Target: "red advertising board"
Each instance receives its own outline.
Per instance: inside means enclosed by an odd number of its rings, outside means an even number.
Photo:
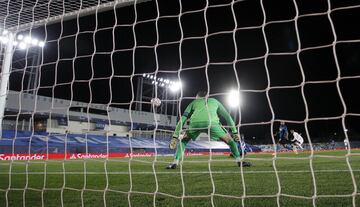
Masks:
[[[110,154],[104,153],[69,153],[63,154],[55,153],[43,154],[45,153],[25,154],[16,154],[18,153],[10,154],[0,154],[0,161],[3,160],[35,160],[58,159],[94,159],[101,158],[99,159],[110,158],[133,157],[150,157],[155,155],[155,153],[149,153],[143,152],[145,153],[108,153]],[[185,155],[188,156],[205,155],[209,155],[209,152],[186,152]],[[212,152],[212,155],[218,155],[229,154],[229,152]],[[164,156],[161,154],[159,154],[159,156]]]

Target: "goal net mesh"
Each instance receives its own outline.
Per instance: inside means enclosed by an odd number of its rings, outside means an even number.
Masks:
[[[0,59],[1,71],[0,106],[1,133],[0,142],[0,206],[279,206],[328,206],[334,203],[345,206],[359,206],[360,160],[359,118],[360,114],[358,97],[360,56],[360,33],[355,19],[359,19],[360,3],[353,1],[317,1],[227,0],[179,1],[157,0],[89,0],[83,1],[37,0],[0,1]],[[249,153],[240,160],[252,163],[250,168],[238,167],[234,159],[227,157],[230,151],[226,144],[212,141],[208,135],[202,133],[197,141],[190,143],[177,169],[169,170],[164,169],[173,159],[174,151],[168,147],[177,122],[187,105],[194,100],[199,89],[207,91],[208,97],[218,99],[230,113],[240,134],[244,134],[245,150]],[[296,154],[289,148],[279,145],[278,134],[280,122],[285,122],[289,131],[289,141],[293,138],[290,129],[296,130],[304,139],[303,149]],[[241,96],[226,103],[230,89],[240,92]],[[241,103],[234,108],[229,107],[241,98]],[[263,153],[255,153],[259,148]]]

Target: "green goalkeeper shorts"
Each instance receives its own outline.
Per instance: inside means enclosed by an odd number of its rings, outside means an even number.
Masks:
[[[199,133],[204,133],[208,134],[210,130],[210,136],[211,140],[218,141],[221,139],[219,138],[225,137],[228,133],[226,129],[220,124],[211,124],[209,127],[208,123],[190,123],[188,131],[187,130],[186,134],[189,139],[196,140],[196,138],[201,134]]]

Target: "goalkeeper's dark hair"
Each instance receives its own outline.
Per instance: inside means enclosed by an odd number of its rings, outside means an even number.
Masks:
[[[200,92],[199,90],[196,96],[199,97],[203,97],[201,98],[206,97],[207,93],[208,92],[204,90],[200,90]]]

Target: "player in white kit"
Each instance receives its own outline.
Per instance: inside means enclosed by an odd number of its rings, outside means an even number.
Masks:
[[[302,136],[298,133],[293,130],[290,130],[291,135],[292,133],[293,139],[291,141],[294,147],[293,146],[293,150],[297,155],[297,151],[296,146],[300,148],[302,151],[303,149],[302,145],[304,141],[304,140]]]
[[[349,142],[348,138],[345,138],[344,141],[344,146],[346,150],[349,148]]]

